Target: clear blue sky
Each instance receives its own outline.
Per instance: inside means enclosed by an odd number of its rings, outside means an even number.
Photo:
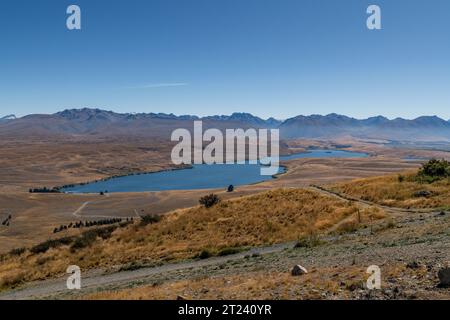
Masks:
[[[0,8],[0,114],[52,113],[66,108],[97,107],[120,112],[159,112],[206,115],[250,112],[263,117],[285,118],[300,114],[324,114],[335,112],[360,118],[381,114],[391,118],[399,116],[411,118],[421,115],[437,115],[450,120],[450,1],[446,0],[140,0],[2,0]],[[369,3],[381,6],[383,31],[369,31],[366,27],[366,10]],[[66,7],[75,3],[82,8],[82,31],[66,30]]]

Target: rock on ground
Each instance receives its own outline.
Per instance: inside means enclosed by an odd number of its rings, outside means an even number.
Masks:
[[[308,272],[307,269],[300,265],[295,265],[292,270],[291,273],[294,276],[299,276],[305,274],[309,273]]]

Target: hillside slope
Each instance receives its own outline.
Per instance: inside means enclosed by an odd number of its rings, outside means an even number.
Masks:
[[[12,253],[1,256],[0,273],[0,287],[6,288],[29,281],[53,277],[64,273],[68,265],[75,264],[86,270],[97,268],[112,268],[133,263],[139,265],[152,265],[202,257],[227,254],[250,247],[268,245],[305,238],[314,242],[317,234],[340,231],[340,223],[347,221],[342,226],[342,231],[356,223],[365,223],[385,217],[382,210],[375,208],[361,208],[357,205],[334,197],[303,189],[280,189],[255,195],[222,202],[211,208],[197,207],[168,214],[161,221],[147,224],[138,223],[120,228],[102,229],[88,229],[78,237],[61,238],[65,234],[61,234],[53,241],[46,242],[18,254]]]

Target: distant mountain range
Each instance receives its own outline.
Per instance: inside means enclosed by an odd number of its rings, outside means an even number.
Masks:
[[[0,119],[0,136],[16,137],[15,136],[91,136],[106,137],[111,136],[170,137],[171,132],[177,128],[192,128],[192,120],[203,120],[204,129],[211,128],[225,129],[230,128],[278,128],[282,138],[328,138],[349,137],[369,139],[401,140],[410,141],[450,141],[450,122],[435,116],[425,116],[412,120],[397,118],[392,120],[379,116],[361,120],[337,114],[302,116],[295,117],[282,121],[273,118],[263,119],[248,113],[234,113],[230,115],[220,115],[204,117],[189,115],[176,116],[172,114],[158,113],[118,113],[97,109],[83,108],[85,109],[70,109],[50,115],[35,114],[17,118],[13,115],[9,115]]]
[[[336,114],[331,114],[324,116],[317,115],[307,116],[299,116],[286,120],[279,126],[282,136],[286,138],[294,138],[298,137],[313,138],[318,136],[323,137],[330,137],[349,136],[359,138],[395,140],[416,141],[450,141],[450,122],[435,116],[425,116],[410,120],[399,118],[391,120],[381,116],[360,120]]]

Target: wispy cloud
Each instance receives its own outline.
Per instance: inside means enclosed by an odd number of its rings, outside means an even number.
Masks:
[[[176,82],[174,83],[154,83],[146,84],[132,87],[130,88],[139,89],[146,89],[157,88],[176,87],[187,86],[188,84],[189,83],[180,82]]]

